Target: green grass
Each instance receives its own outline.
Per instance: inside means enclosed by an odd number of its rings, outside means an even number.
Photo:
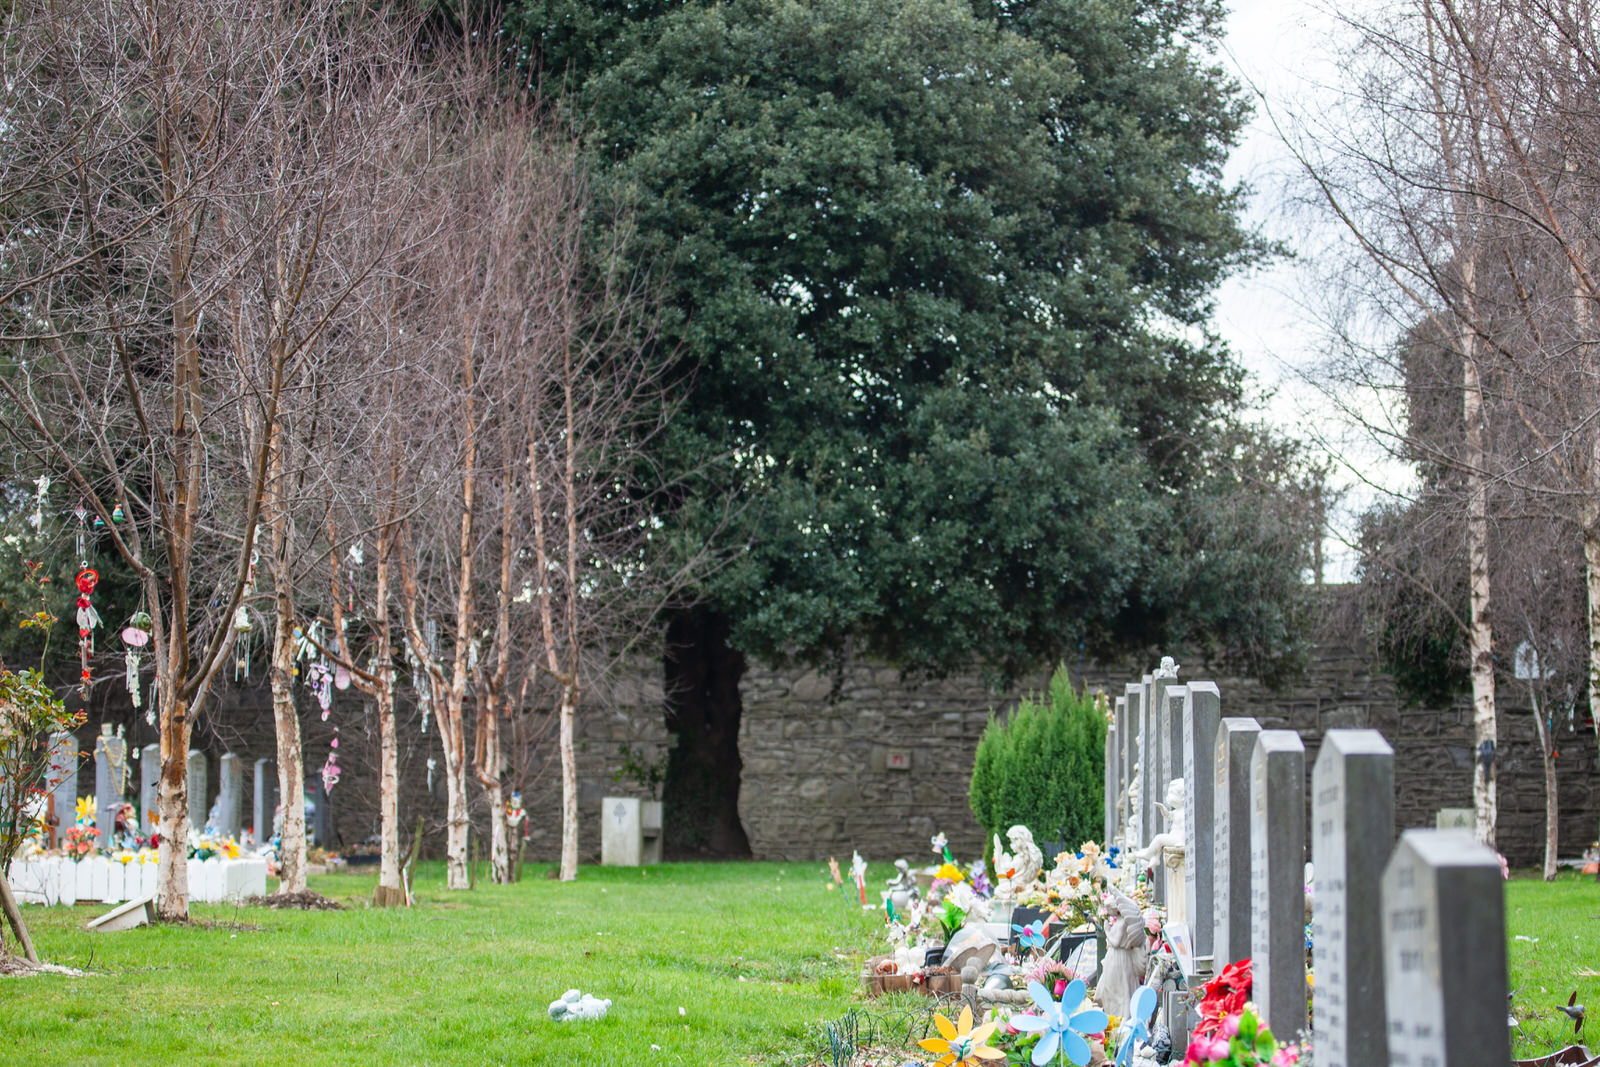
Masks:
[[[1506,887],[1506,917],[1512,1010],[1520,1025],[1512,1030],[1515,1055],[1522,1057],[1542,1055],[1574,1043],[1600,1046],[1600,884],[1593,875],[1583,876],[1566,869],[1554,883],[1545,883],[1536,876],[1514,878]],[[1554,1006],[1564,1004],[1573,990],[1591,1012],[1581,1035],[1574,1035],[1572,1021]]]
[[[365,1065],[502,1064],[795,1064],[819,1054],[822,1019],[836,1017],[854,1002],[860,959],[877,920],[824,885],[822,864],[677,864],[651,868],[584,868],[574,884],[548,880],[532,865],[520,884],[446,893],[441,866],[423,865],[415,909],[367,909],[375,876],[313,876],[310,888],[353,906],[348,911],[311,913],[196,905],[198,924],[95,935],[82,927],[100,908],[26,908],[34,939],[47,960],[91,972],[89,977],[38,976],[0,979],[0,1063]],[[570,986],[614,1000],[613,1008],[600,1022],[552,1023],[546,1006]]]
[[[532,866],[521,884],[445,893],[441,866],[424,864],[416,909],[373,910],[364,906],[375,881],[369,874],[313,877],[311,888],[352,906],[347,912],[308,913],[197,905],[196,924],[99,935],[82,929],[99,907],[25,909],[37,943],[48,960],[90,972],[86,977],[41,976],[0,979],[0,1063],[138,1066],[142,1064],[446,1065],[537,1064],[607,1065],[728,1064],[788,1067],[827,1061],[822,1023],[863,1004],[855,989],[862,948],[873,942],[877,920],[837,891],[825,891],[821,863],[679,864],[643,869],[585,868],[576,883],[557,883]],[[1600,1042],[1600,882],[1567,871],[1555,885],[1520,876],[1508,884],[1506,900],[1515,1051],[1520,1057],[1548,1053],[1573,1041],[1571,1022],[1554,1008],[1574,990],[1596,1013],[1581,1038]],[[572,985],[615,1001],[609,1016],[598,1023],[551,1023],[547,1003]],[[881,1039],[915,1021],[921,997],[901,1006],[878,1002],[859,1021]]]

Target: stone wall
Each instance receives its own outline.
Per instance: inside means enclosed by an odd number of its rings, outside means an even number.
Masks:
[[[998,694],[973,677],[916,678],[882,665],[859,661],[822,671],[750,670],[743,684],[741,813],[757,858],[799,860],[847,857],[854,848],[875,861],[920,854],[932,833],[945,832],[958,856],[976,856],[983,841],[965,800],[973,752],[991,712],[1006,715],[1022,693],[1043,688],[1043,675]],[[1401,708],[1390,679],[1375,669],[1359,649],[1330,641],[1319,648],[1305,677],[1277,693],[1250,679],[1217,677],[1225,715],[1254,715],[1268,728],[1296,728],[1306,741],[1308,774],[1324,729],[1344,726],[1377,728],[1396,746],[1397,826],[1431,825],[1439,807],[1470,807],[1472,736],[1470,705],[1463,699],[1444,709]],[[589,860],[597,859],[600,798],[610,794],[645,795],[633,781],[614,781],[625,745],[649,762],[663,757],[668,739],[662,724],[660,678],[648,667],[596,694],[580,714],[581,852]],[[321,767],[334,726],[340,727],[342,779],[332,793],[339,846],[356,843],[376,833],[376,722],[358,692],[340,693],[328,723],[313,711],[303,715],[309,775]],[[1501,691],[1500,848],[1517,866],[1539,863],[1543,840],[1543,781],[1532,718],[1513,692]],[[517,720],[517,773],[527,810],[527,855],[551,860],[559,849],[559,781],[549,712],[536,711]],[[1562,855],[1574,856],[1597,835],[1600,801],[1594,731],[1584,722],[1557,724]],[[427,850],[436,855],[443,848],[443,773],[436,726],[424,732],[415,707],[400,709],[403,838],[423,815]],[[245,757],[251,774],[255,758],[273,755],[272,721],[264,685],[231,687],[202,719],[195,745],[211,755],[214,794],[216,758],[229,749]],[[1114,695],[1146,664],[1074,667],[1074,678]],[[124,724],[134,745],[155,739],[140,713],[109,699],[102,714]],[[1202,665],[1183,664],[1182,681],[1210,677]],[[93,716],[80,739],[90,751],[100,717]],[[475,783],[469,790],[481,824],[483,800]],[[246,822],[254,785],[246,778]],[[426,763],[438,759],[430,790]]]

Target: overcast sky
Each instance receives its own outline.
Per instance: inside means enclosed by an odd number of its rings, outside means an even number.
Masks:
[[[1248,181],[1255,189],[1247,219],[1270,237],[1306,252],[1312,244],[1304,212],[1290,212],[1288,202],[1296,165],[1273,128],[1266,111],[1284,112],[1317,96],[1340,77],[1331,57],[1332,19],[1307,0],[1233,0],[1223,62],[1265,98],[1227,167],[1228,179]],[[1342,424],[1318,390],[1306,381],[1321,357],[1321,328],[1307,308],[1306,273],[1296,264],[1280,262],[1228,281],[1219,292],[1215,326],[1261,385],[1276,392],[1267,412],[1272,421],[1303,438],[1326,438],[1338,442],[1339,458],[1357,469],[1334,475],[1335,483],[1347,487],[1347,510],[1338,522],[1347,530],[1349,510],[1370,505],[1378,494],[1359,485],[1365,479],[1400,490],[1406,483],[1406,471],[1381,460],[1359,434]],[[1331,539],[1326,546],[1330,580],[1347,580],[1351,572],[1350,555]],[[1354,0],[1358,8],[1381,0]]]

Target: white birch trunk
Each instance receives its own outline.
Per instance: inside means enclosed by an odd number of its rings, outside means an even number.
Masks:
[[[561,763],[562,797],[562,840],[560,870],[560,881],[576,880],[578,864],[578,799],[574,736],[574,726],[577,697],[575,687],[563,685],[560,705],[559,744]]]

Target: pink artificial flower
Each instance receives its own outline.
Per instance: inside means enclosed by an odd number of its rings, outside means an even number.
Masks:
[[[1272,1060],[1272,1067],[1293,1067],[1299,1062],[1299,1046],[1284,1046],[1277,1051]]]
[[[1497,851],[1496,855],[1499,861],[1501,871],[1503,880],[1509,880],[1509,865],[1506,857]]]
[[[1185,1064],[1202,1064],[1215,1062],[1226,1059],[1230,1054],[1230,1045],[1228,1041],[1217,1037],[1196,1037],[1191,1042],[1186,1052]]]
[[[1220,1025],[1219,1032],[1222,1038],[1230,1039],[1238,1034],[1243,1013],[1227,1016]]]
[[[1059,999],[1069,983],[1065,978],[1056,980],[1053,991],[1053,996]]]
[[[1158,910],[1152,908],[1146,910],[1143,914],[1144,923],[1149,934],[1155,935],[1160,933],[1161,927]]]

